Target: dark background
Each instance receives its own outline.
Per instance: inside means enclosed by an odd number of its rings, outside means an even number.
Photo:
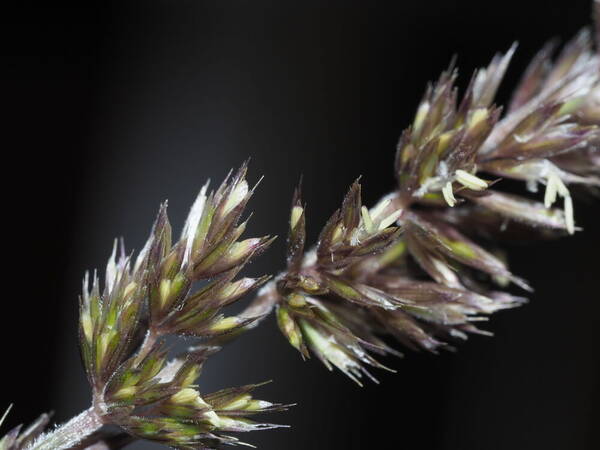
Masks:
[[[103,267],[115,236],[124,236],[129,248],[140,249],[160,202],[168,197],[172,222],[178,228],[204,179],[220,180],[229,168],[252,156],[250,180],[266,176],[250,206],[254,213],[250,233],[285,234],[290,195],[300,174],[304,174],[309,230],[312,239],[354,178],[362,174],[366,201],[370,204],[393,187],[392,163],[396,138],[412,116],[427,80],[435,78],[457,52],[464,88],[470,72],[518,39],[521,45],[499,97],[504,101],[530,57],[550,37],[568,38],[589,21],[591,2],[581,0],[336,2],[174,1],[103,2],[101,6],[68,7],[55,4],[2,10],[2,62],[3,196],[2,343],[0,408],[16,403],[3,429],[53,408],[59,422],[88,407],[89,396],[76,345],[77,295],[84,270]],[[264,449],[354,449],[377,448],[551,450],[600,448],[598,429],[600,404],[598,258],[600,226],[599,203],[577,204],[576,218],[585,231],[567,239],[511,249],[512,268],[536,287],[529,306],[496,315],[486,328],[497,333],[495,338],[472,337],[455,355],[408,354],[403,360],[386,360],[398,374],[376,373],[382,385],[367,384],[362,390],[338,373],[329,374],[317,361],[304,362],[278,333],[273,318],[209,361],[200,384],[205,391],[273,378],[261,392],[265,399],[299,403],[293,410],[268,419],[294,425],[292,429],[250,434],[242,437]],[[251,274],[273,273],[282,267],[283,239],[249,268]]]

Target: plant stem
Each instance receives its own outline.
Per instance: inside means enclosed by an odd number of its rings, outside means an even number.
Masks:
[[[54,430],[39,437],[27,450],[64,450],[72,448],[96,431],[103,425],[103,421],[93,407],[89,408],[67,422],[59,426]]]

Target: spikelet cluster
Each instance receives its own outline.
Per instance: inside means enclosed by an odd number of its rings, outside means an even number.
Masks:
[[[525,292],[531,289],[526,281],[512,274],[502,253],[496,248],[484,248],[481,241],[499,241],[521,235],[530,239],[571,234],[576,231],[571,185],[593,192],[600,184],[600,59],[589,30],[582,30],[553,60],[554,46],[548,45],[531,61],[506,110],[492,103],[517,46],[494,57],[489,65],[476,71],[460,101],[456,86],[457,70],[453,65],[428,87],[411,125],[402,133],[397,149],[395,169],[397,188],[369,210],[360,202],[360,184],[354,183],[342,204],[323,229],[315,249],[304,253],[305,209],[296,193],[290,220],[288,269],[277,282],[277,311],[279,327],[288,340],[304,357],[315,354],[328,368],[337,367],[357,382],[368,366],[382,367],[372,355],[395,353],[380,337],[390,334],[407,347],[435,352],[472,333],[489,334],[474,325],[494,312],[523,304],[527,299],[504,290],[512,283]],[[524,181],[529,194],[522,196],[502,192],[500,180],[508,178]],[[546,187],[541,200],[537,193],[539,184]]]
[[[234,332],[259,317],[223,316],[222,309],[265,282],[267,278],[236,278],[239,272],[248,261],[269,246],[273,239],[269,237],[241,239],[247,222],[239,222],[252,191],[245,178],[247,169],[245,165],[233,175],[228,177],[215,192],[208,193],[208,184],[203,187],[190,212],[180,239],[174,242],[165,204],[161,208],[148,241],[133,264],[122,247],[117,258],[117,244],[107,265],[104,290],[100,290],[98,276],[85,277],[80,312],[80,345],[85,368],[94,393],[94,404],[106,422],[121,426],[126,432],[140,438],[156,441],[175,448],[217,448],[221,443],[240,444],[237,438],[222,433],[274,428],[278,425],[253,422],[249,416],[286,407],[252,398],[251,393],[255,386],[230,389],[211,394],[201,394],[196,382],[204,361],[219,348],[206,345],[193,347],[183,354],[171,358],[163,340],[164,336],[189,336],[206,339]]]

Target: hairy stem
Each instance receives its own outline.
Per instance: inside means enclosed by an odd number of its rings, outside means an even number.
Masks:
[[[77,446],[83,440],[98,430],[103,425],[103,421],[92,406],[67,422],[59,426],[54,430],[41,436],[29,446],[27,450],[60,450],[71,449]]]

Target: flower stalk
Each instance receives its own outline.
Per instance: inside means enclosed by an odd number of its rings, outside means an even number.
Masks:
[[[52,450],[73,448],[90,436],[102,427],[103,422],[100,416],[93,406],[89,408],[54,430],[42,435],[27,448],[31,450]]]

